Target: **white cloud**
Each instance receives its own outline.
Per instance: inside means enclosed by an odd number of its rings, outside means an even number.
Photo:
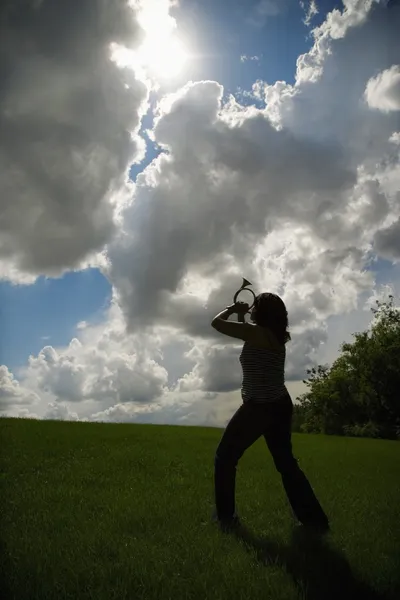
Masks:
[[[59,420],[78,421],[80,420],[76,412],[71,412],[66,405],[58,404],[54,402],[53,403],[49,403],[48,408],[46,412],[43,417],[43,419],[50,420]]]
[[[14,376],[5,365],[0,365],[0,413],[7,412],[12,412],[22,406],[28,411],[28,406],[34,405],[40,401],[39,396],[26,387],[20,384],[20,382],[14,378]]]
[[[81,330],[81,340],[74,338],[67,348],[55,348],[51,346],[45,346],[36,357],[30,356],[27,367],[21,369],[20,377],[34,385],[39,395],[43,390],[59,402],[79,404],[87,401],[99,405],[131,402],[139,404],[150,403],[161,395],[167,383],[168,373],[152,356],[150,341],[142,348],[143,339],[136,337],[124,342],[123,326],[120,313],[117,308],[112,307],[110,311],[110,321],[108,325],[89,327]],[[159,351],[154,349],[155,356],[159,358]]]
[[[118,306],[113,302],[108,312],[106,324],[90,325],[79,333],[80,339],[74,339],[67,348],[44,347],[37,357],[31,356],[28,366],[19,370],[18,376],[24,383],[24,388],[5,367],[1,368],[7,380],[1,387],[4,397],[7,392],[8,403],[3,402],[3,414],[10,416],[24,416],[32,418],[74,420],[135,421],[139,422],[196,423],[203,422],[215,426],[222,426],[214,415],[222,414],[225,421],[229,416],[229,408],[234,409],[234,402],[238,403],[238,392],[231,394],[228,408],[215,407],[212,402],[219,394],[202,389],[181,389],[179,381],[167,388],[167,373],[163,365],[164,355],[172,353],[167,361],[171,364],[176,348],[170,341],[179,335],[171,337],[171,329],[166,330],[160,329],[149,337],[126,335],[122,315]],[[192,356],[189,365],[196,361],[196,346],[187,337],[186,346]],[[15,401],[16,395],[26,394],[28,389],[33,390],[28,398],[22,398],[18,405]],[[29,408],[19,409],[19,405],[35,406],[34,414]],[[9,390],[11,380],[16,391],[12,394]],[[180,336],[181,342],[185,342],[184,336]]]
[[[18,418],[27,419],[32,419],[36,420],[40,418],[36,413],[33,413],[28,410],[30,409],[23,408],[18,411],[18,415],[4,415],[7,416],[13,416]]]
[[[90,420],[106,422],[129,422],[163,424],[198,425],[213,427],[224,427],[238,406],[238,394],[220,394],[218,400],[212,394],[189,393],[181,393],[177,396],[172,395],[165,404],[148,406],[141,409],[126,405],[116,405],[102,412],[97,413],[92,416]]]
[[[303,9],[306,13],[305,17],[303,21],[306,26],[310,26],[312,20],[319,12],[317,5],[316,0],[310,0],[308,6],[307,10],[306,7],[306,3],[301,1],[300,0],[300,4]]]
[[[242,55],[240,56],[240,60],[241,62],[250,61],[258,61],[260,60],[260,56],[255,55],[253,56]]]
[[[400,110],[400,65],[394,65],[391,67],[383,71],[368,81],[365,92],[365,97],[369,107],[384,112],[396,111]]]
[[[287,0],[261,0],[255,4],[246,19],[246,22],[250,25],[254,27],[259,28],[263,27],[268,19],[273,18],[286,11],[287,9]]]
[[[292,86],[281,81],[270,85],[257,82],[257,90],[264,97],[267,104],[266,111],[277,127],[290,129],[295,136],[329,142],[339,148],[348,167],[359,173],[363,180],[378,181],[389,205],[387,210],[396,212],[397,204],[393,190],[388,195],[381,175],[387,168],[387,161],[391,162],[393,171],[398,170],[398,162],[388,141],[391,135],[399,129],[398,113],[394,112],[385,114],[378,111],[371,111],[363,97],[368,82],[375,74],[390,68],[399,55],[398,29],[399,21],[399,7],[394,5],[387,9],[382,3],[371,10],[372,3],[348,3],[345,12],[333,11],[319,28],[314,30],[315,43],[311,51],[298,59],[296,84]]]
[[[310,23],[314,16],[316,16],[319,12],[316,0],[310,0],[308,11],[306,16],[305,23],[306,25],[310,25]]]
[[[398,145],[400,145],[400,132],[395,132],[390,136],[389,141],[392,143]]]

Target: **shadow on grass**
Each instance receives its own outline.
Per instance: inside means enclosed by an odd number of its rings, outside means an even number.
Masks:
[[[365,583],[359,580],[353,575],[349,563],[341,552],[329,546],[324,536],[308,531],[301,526],[294,527],[289,545],[281,544],[273,540],[254,536],[243,524],[234,533],[236,537],[242,540],[248,548],[256,550],[257,559],[265,565],[277,565],[283,567],[291,576],[301,592],[303,600],[338,600],[339,597],[368,600],[391,600],[387,595],[377,592]]]

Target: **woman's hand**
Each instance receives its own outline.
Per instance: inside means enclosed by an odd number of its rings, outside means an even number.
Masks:
[[[236,313],[242,315],[246,314],[249,310],[249,306],[247,303],[238,301],[239,302],[237,302],[226,307],[226,309],[231,311],[232,313]]]

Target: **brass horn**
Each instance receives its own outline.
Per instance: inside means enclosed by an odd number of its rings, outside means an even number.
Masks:
[[[243,289],[248,286],[251,286],[252,285],[247,279],[243,278],[243,282],[241,288],[242,289]]]
[[[248,286],[252,285],[247,279],[243,278],[243,282],[242,285],[236,293],[235,292],[234,299],[234,304],[235,302],[236,304],[239,293],[245,289],[253,294],[254,299],[253,303],[249,308],[248,313],[250,313],[250,311],[253,307],[255,302],[256,296],[252,289],[248,289],[247,285]],[[238,320],[240,320],[240,315],[238,315]]]

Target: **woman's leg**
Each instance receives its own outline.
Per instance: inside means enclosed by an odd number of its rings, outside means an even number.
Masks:
[[[236,467],[239,460],[247,448],[251,446],[263,433],[265,429],[264,418],[259,406],[255,406],[249,403],[243,403],[230,420],[224,432],[216,452],[214,464],[215,500],[217,516],[219,520],[231,520],[235,513],[235,491]]]
[[[328,519],[316,497],[309,482],[292,453],[291,432],[291,425],[293,409],[293,404],[289,395],[284,401],[270,406],[270,417],[266,422],[264,437],[271,453],[276,467],[281,474],[282,480],[288,499],[297,518],[304,525],[328,527]]]

